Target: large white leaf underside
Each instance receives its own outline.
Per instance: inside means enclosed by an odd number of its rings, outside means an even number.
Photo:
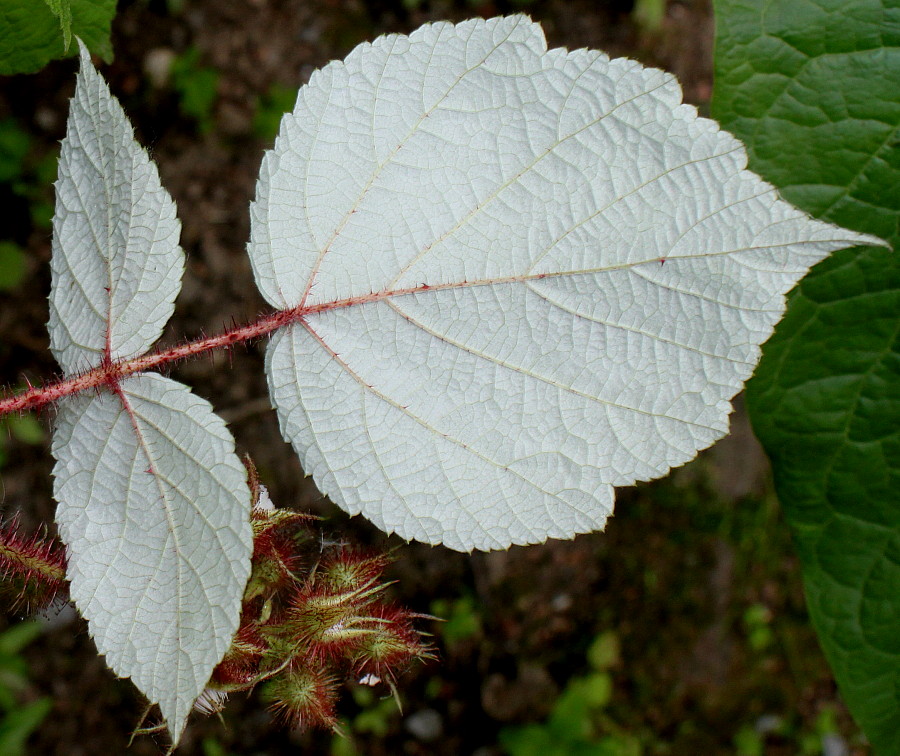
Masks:
[[[65,398],[60,404],[53,443],[57,520],[61,536],[68,548],[68,576],[74,601],[88,621],[97,646],[117,675],[131,678],[150,700],[158,702],[176,742],[196,698],[229,646],[239,618],[242,593],[249,574],[252,541],[249,522],[249,497],[243,468],[235,456],[233,439],[209,405],[181,384],[151,373],[125,380],[118,395],[111,392]]]
[[[753,371],[763,343],[784,312],[784,295],[812,265],[837,248],[876,240],[811,219],[778,198],[773,188],[746,170],[746,152],[735,139],[682,103],[680,87],[671,75],[593,51],[548,50],[540,27],[520,16],[423,27],[410,36],[385,36],[314,74],[263,163],[252,215],[250,253],[259,289],[277,308],[319,307],[276,335],[268,349],[268,376],[283,431],[322,490],[350,513],[362,513],[387,532],[463,550],[501,548],[599,529],[613,509],[613,487],[660,476],[727,433],[730,400]]]

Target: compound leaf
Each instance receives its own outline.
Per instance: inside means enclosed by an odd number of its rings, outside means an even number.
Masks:
[[[173,200],[161,185],[156,166],[134,138],[132,127],[106,84],[91,63],[87,49],[80,40],[81,64],[60,157],[54,223],[49,329],[53,353],[67,375],[99,365],[103,361],[140,355],[159,337],[174,308],[174,299],[180,289],[185,257],[178,244],[180,229]]]
[[[844,250],[815,268],[793,293],[788,313],[765,348],[756,376],[748,385],[748,405],[755,430],[771,458],[776,486],[800,554],[809,612],[844,698],[879,755],[900,753],[900,418],[900,256],[886,249],[866,248]],[[785,196],[802,208],[822,218],[900,243],[900,74],[900,7],[895,0],[858,0],[849,4],[816,0],[787,0],[763,5],[736,0],[718,0],[715,114],[748,144],[752,167],[780,187]]]
[[[593,51],[548,50],[540,27],[523,16],[424,26],[410,36],[385,36],[318,71],[300,92],[295,110],[284,118],[275,148],[264,159],[252,214],[250,253],[258,286],[269,302],[303,317],[274,336],[267,353],[269,384],[282,429],[321,489],[341,506],[405,537],[465,550],[537,542],[602,527],[613,506],[613,487],[658,477],[726,433],[731,399],[755,367],[760,347],[784,312],[784,294],[815,263],[835,249],[879,240],[813,220],[778,198],[773,188],[745,169],[746,152],[735,139],[682,103],[680,87],[671,75]]]
[[[53,442],[57,523],[68,550],[68,572],[73,600],[87,620],[98,648],[116,674],[130,678],[151,701],[158,702],[174,739],[178,739],[193,703],[227,649],[238,624],[242,594],[249,574],[252,540],[249,521],[250,493],[229,432],[207,402],[191,394],[186,386],[154,374],[141,374],[124,381],[118,391],[65,398],[60,404]]]
[[[53,443],[57,522],[67,549],[72,598],[87,620],[98,647],[116,673],[131,679],[151,701],[158,702],[174,739],[178,739],[192,705],[225,652],[238,625],[243,591],[249,574],[252,539],[249,522],[250,492],[230,434],[205,401],[192,395],[187,387],[154,374],[109,381],[97,393],[61,399]],[[50,331],[53,351],[67,375],[142,354],[157,338],[173,310],[184,264],[174,203],[161,186],[155,165],[134,140],[132,129],[80,42],[82,64],[61,153],[53,241]]]

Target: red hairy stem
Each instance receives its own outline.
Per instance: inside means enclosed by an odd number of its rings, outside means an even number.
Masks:
[[[410,288],[389,289],[327,302],[277,311],[248,324],[225,331],[218,335],[187,342],[165,350],[148,353],[135,358],[107,361],[83,373],[39,386],[31,386],[23,392],[0,399],[0,416],[41,408],[64,397],[90,389],[108,387],[114,390],[121,379],[136,373],[150,371],[178,361],[217,349],[224,348],[265,336],[282,327],[303,321],[307,317],[332,310],[377,302],[391,298],[454,288],[538,280],[554,274],[541,273],[522,276],[513,276],[477,281],[464,281],[440,284],[421,284]]]
[[[298,309],[277,311],[249,324],[229,330],[217,335],[187,342],[165,350],[145,354],[135,358],[107,362],[76,376],[39,386],[33,386],[18,394],[0,400],[0,416],[13,413],[37,409],[63,398],[92,388],[107,387],[114,388],[121,379],[136,373],[150,371],[187,358],[261,337],[300,319],[314,308],[305,308],[302,312]]]

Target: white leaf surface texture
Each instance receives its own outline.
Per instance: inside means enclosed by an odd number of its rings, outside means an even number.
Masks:
[[[176,741],[194,702],[230,644],[238,622],[241,599],[250,569],[249,491],[230,434],[206,401],[191,394],[186,386],[154,374],[142,374],[124,381],[118,395],[109,392],[66,399],[60,406],[53,441],[55,487],[59,531],[68,548],[68,572],[73,600],[88,621],[98,649],[116,674],[130,678],[150,700],[158,703]]]
[[[249,574],[252,537],[249,520],[250,494],[231,436],[207,402],[191,394],[186,386],[156,375],[140,374],[103,385],[98,391],[61,399],[53,439],[55,490],[60,535],[66,544],[71,594],[101,652],[117,675],[130,678],[151,701],[158,703],[176,742],[192,705],[228,647],[239,622],[242,594]],[[81,45],[81,67],[61,154],[54,228],[50,330],[53,351],[67,375],[142,354],[158,338],[173,309],[183,269],[175,207],[146,152],[135,142],[130,125]]]
[[[251,256],[258,287],[275,308],[300,308],[302,319],[274,335],[266,356],[270,388],[282,428],[322,491],[351,513],[362,513],[382,528],[410,538],[463,550],[502,548],[601,528],[613,509],[614,487],[662,475],[726,433],[731,399],[752,372],[764,342],[785,309],[784,293],[816,262],[835,249],[877,240],[813,220],[778,198],[774,189],[746,170],[746,154],[739,142],[683,103],[673,76],[595,51],[548,50],[540,26],[517,16],[422,27],[410,36],[385,36],[315,73],[282,123],[275,149],[264,158],[252,215]]]
[[[132,129],[120,105],[111,95],[105,82],[93,67],[87,50],[80,40],[81,66],[59,160],[51,267],[53,280],[50,298],[50,347],[67,376],[99,365],[106,353],[111,359],[134,357],[146,351],[159,337],[174,308],[174,300],[180,289],[185,257],[179,246],[180,225],[172,199],[161,185],[156,166],[134,138]]]

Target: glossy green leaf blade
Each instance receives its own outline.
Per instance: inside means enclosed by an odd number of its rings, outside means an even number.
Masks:
[[[671,75],[595,51],[548,49],[541,28],[523,16],[424,26],[408,37],[389,34],[311,76],[263,163],[251,216],[250,258],[261,293],[277,308],[307,308],[303,318],[274,336],[267,353],[269,385],[283,431],[324,493],[351,513],[362,513],[386,531],[463,550],[500,548],[600,529],[613,508],[613,488],[660,476],[727,433],[730,400],[753,371],[760,347],[784,312],[784,294],[817,262],[836,249],[880,240],[816,221],[780,199],[773,188],[745,169],[747,156],[739,143],[681,100],[681,89]]]
[[[58,18],[63,36],[64,48],[67,52],[71,43],[72,29],[72,12],[70,0],[45,0],[48,6],[56,17]]]
[[[794,531],[801,558],[810,613],[846,701],[880,754],[900,754],[900,343],[900,261],[895,253],[876,247],[842,250],[815,268],[794,293],[787,315],[768,344],[747,395],[754,427],[772,460],[778,492]],[[752,168],[780,187],[785,197],[823,219],[883,237],[897,247],[900,235],[900,3],[869,0],[850,3],[787,0],[765,4],[718,0],[714,115],[748,145]]]
[[[51,264],[52,277],[49,324],[52,351],[68,376],[104,362],[137,356],[146,351],[160,335],[174,308],[174,301],[180,289],[185,256],[179,246],[180,225],[173,200],[161,184],[156,166],[134,137],[133,130],[122,109],[91,62],[88,51],[80,41],[81,65],[60,155]]]
[[[142,374],[123,381],[119,390],[66,397],[60,404],[52,448],[57,461],[54,470],[58,528],[67,548],[71,597],[87,620],[98,649],[118,676],[130,677],[150,701],[157,702],[176,742],[193,704],[225,652],[238,625],[243,591],[249,574],[252,543],[249,519],[250,497],[243,466],[235,455],[233,438],[206,401],[192,394],[186,386],[154,374]]]
[[[111,22],[116,10],[116,0],[48,0],[4,0],[0,5],[0,75],[35,72],[52,60],[73,53],[72,46],[67,43],[66,30],[82,39],[91,51],[108,60],[112,57],[110,34]]]

